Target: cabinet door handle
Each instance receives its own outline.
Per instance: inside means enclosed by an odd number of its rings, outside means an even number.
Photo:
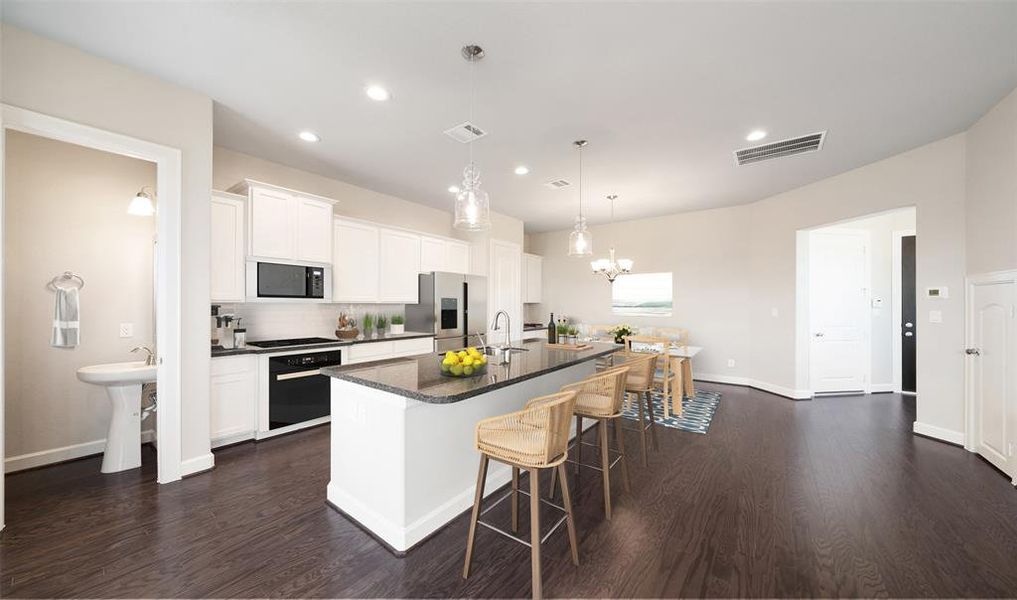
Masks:
[[[321,374],[320,369],[313,369],[315,370],[310,370],[292,373],[282,374],[276,376],[276,381],[282,381],[301,378],[309,377],[319,375]]]
[[[980,353],[979,349],[975,348],[969,348],[965,349],[965,354],[970,355],[978,356],[981,354]]]

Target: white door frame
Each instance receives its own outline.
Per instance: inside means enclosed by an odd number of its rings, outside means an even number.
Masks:
[[[158,457],[158,482],[162,484],[180,480],[182,471],[181,456],[181,243],[182,183],[180,150],[5,104],[0,104],[0,315],[3,309],[3,287],[4,165],[5,161],[3,143],[9,129],[155,163],[157,168],[156,196],[157,200],[157,257],[159,269],[156,275],[156,328],[158,371],[159,408],[157,421]],[[4,460],[3,325],[0,321],[0,465]],[[0,476],[0,530],[3,526],[3,478]]]
[[[891,302],[892,318],[892,328],[893,391],[902,394],[902,342],[900,333],[902,328],[902,289],[903,283],[901,275],[902,265],[902,257],[901,246],[903,237],[912,236],[917,236],[916,230],[912,229],[896,230],[891,233],[892,245],[892,276],[891,280],[892,298]]]
[[[804,318],[799,321],[804,327],[802,342],[806,344],[804,348],[804,366],[809,388],[815,394],[812,378],[812,315],[807,306],[811,303],[812,287],[808,271],[812,262],[811,244],[812,234],[826,230],[833,230],[863,237],[865,246],[864,277],[866,284],[866,316],[863,320],[864,352],[863,374],[864,378],[862,393],[867,394],[871,393],[872,381],[872,314],[871,307],[872,285],[872,267],[871,234],[868,230],[834,226],[823,226],[806,230],[806,250],[807,258],[803,261],[799,260],[799,266],[804,265],[806,272],[799,274],[799,284],[805,283],[805,299]],[[837,395],[840,393],[831,393],[828,395]]]
[[[967,349],[974,346],[974,293],[976,286],[1012,282],[1017,284],[1017,270],[1007,270],[971,275],[966,278],[965,295],[965,341]],[[977,452],[977,447],[974,402],[974,383],[973,360],[966,356],[965,361],[965,432],[964,447],[971,452]],[[1017,486],[1017,477],[1013,477],[1013,483]]]

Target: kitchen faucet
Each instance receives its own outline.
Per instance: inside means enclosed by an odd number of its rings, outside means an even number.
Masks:
[[[133,353],[143,350],[147,353],[145,361],[145,366],[151,366],[155,365],[155,355],[152,349],[147,346],[142,345],[134,348],[130,351]]]
[[[504,314],[506,321],[505,348],[511,347],[511,319],[509,314],[503,310],[499,310],[495,316],[492,325],[492,330],[496,331],[500,329],[499,324],[500,317]]]

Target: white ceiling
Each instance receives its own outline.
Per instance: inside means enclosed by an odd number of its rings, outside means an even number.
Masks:
[[[866,164],[963,130],[1017,84],[1017,2],[773,3],[449,3],[33,2],[2,0],[3,20],[202,92],[216,100],[214,143],[437,207],[451,208],[448,185],[458,182],[467,150],[441,133],[466,119],[468,68],[458,51],[465,42],[481,43],[488,55],[478,66],[476,123],[491,133],[474,146],[493,209],[525,220],[528,232],[569,227],[577,209],[577,188],[549,191],[541,183],[554,178],[578,178],[573,139],[588,138],[584,196],[591,222],[608,220],[607,194],[618,193],[617,218],[631,218],[749,202]],[[766,142],[828,129],[822,152],[736,168],[731,151],[750,145],[743,137],[757,126],[771,132]],[[394,97],[385,105],[369,101],[362,92],[367,83],[385,84]],[[299,129],[312,129],[324,138],[313,146],[294,138]],[[525,178],[512,174],[518,163],[531,167]]]

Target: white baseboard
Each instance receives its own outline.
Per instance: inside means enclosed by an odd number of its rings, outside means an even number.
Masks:
[[[965,446],[965,434],[962,432],[948,429],[915,421],[913,425],[913,431],[918,434],[961,446]]]
[[[204,455],[182,461],[181,466],[181,476],[183,477],[212,469],[214,466],[214,455],[210,452]]]
[[[870,393],[890,393],[894,392],[894,386],[892,383],[878,384],[870,384]]]
[[[211,448],[214,449],[224,446],[230,445],[249,440],[253,440],[255,437],[255,431],[246,430],[222,435],[214,436],[211,441]]]
[[[23,470],[76,459],[94,455],[101,454],[105,451],[106,438],[99,440],[13,456],[4,459],[4,473],[11,473]],[[141,443],[155,442],[155,430],[146,430],[141,432]]]
[[[697,373],[694,379],[703,381],[726,384],[745,386],[750,387],[785,397],[796,400],[802,400],[811,399],[813,395],[810,390],[798,390],[763,381],[745,377],[704,373]]]

